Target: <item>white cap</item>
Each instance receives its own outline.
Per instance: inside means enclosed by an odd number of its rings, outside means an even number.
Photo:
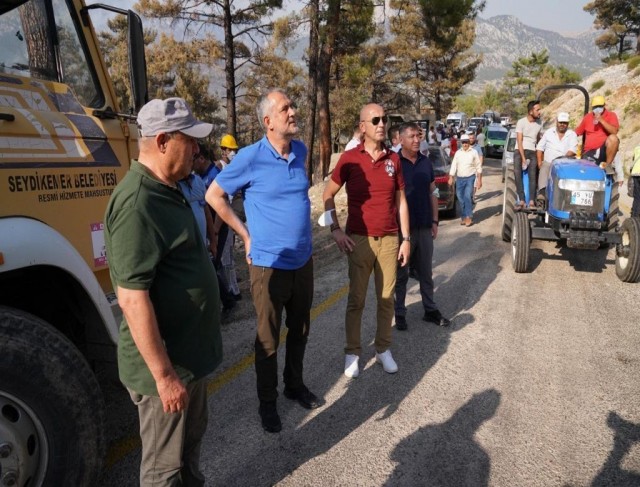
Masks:
[[[167,133],[178,131],[195,138],[203,138],[208,136],[211,132],[213,128],[212,124],[199,121],[195,118],[190,108],[184,99],[175,97],[164,100],[156,99],[150,101],[141,108],[137,117],[137,121],[142,136],[154,136],[162,132]]]
[[[570,117],[568,113],[566,112],[559,112],[557,115],[557,122],[568,122],[570,121]]]
[[[469,136],[467,134],[463,134],[460,138],[461,143],[462,142],[466,141],[467,142],[471,141],[470,140]]]

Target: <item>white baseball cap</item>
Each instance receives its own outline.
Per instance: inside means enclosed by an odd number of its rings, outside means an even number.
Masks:
[[[566,112],[559,112],[557,115],[557,122],[568,122],[570,121],[570,117],[568,113]]]

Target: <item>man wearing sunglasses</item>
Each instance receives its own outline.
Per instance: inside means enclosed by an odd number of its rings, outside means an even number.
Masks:
[[[619,139],[617,135],[619,128],[619,122],[616,113],[605,109],[605,98],[600,95],[593,97],[592,104],[592,111],[585,115],[575,131],[578,136],[585,134],[585,140],[582,155],[584,158],[593,156],[602,167],[609,167],[614,159],[619,147]]]
[[[546,199],[545,192],[546,188],[552,161],[557,158],[562,157],[572,157],[576,155],[577,151],[577,134],[572,130],[568,128],[570,118],[568,113],[564,112],[557,113],[556,127],[548,129],[543,135],[536,147],[537,165],[539,170],[538,185],[538,193],[536,201],[539,206],[543,206]]]
[[[347,253],[349,269],[349,293],[345,320],[346,338],[344,374],[352,379],[359,375],[359,357],[361,353],[361,323],[370,275],[374,271],[377,302],[377,328],[375,340],[376,359],[387,373],[395,373],[399,369],[390,352],[394,307],[394,297],[397,261],[402,266],[408,265],[410,250],[409,217],[402,174],[402,167],[398,155],[385,146],[387,116],[379,104],[367,104],[360,112],[360,125],[364,142],[356,148],[342,154],[323,193],[325,211],[330,211],[332,216],[331,233],[340,251]],[[334,196],[346,184],[348,213],[345,232],[341,228],[336,216]]]

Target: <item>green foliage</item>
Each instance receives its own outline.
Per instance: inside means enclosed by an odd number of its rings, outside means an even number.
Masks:
[[[596,39],[596,45],[603,49],[615,50],[620,60],[625,52],[631,50],[631,41],[626,37],[631,36],[637,37],[640,33],[640,8],[638,8],[638,0],[593,0],[583,7],[584,10],[596,16],[594,23],[595,28],[606,30],[603,34]],[[640,42],[636,47],[636,52],[640,55]]]
[[[635,101],[631,102],[625,107],[624,112],[625,116],[629,116],[640,115],[640,101]]]
[[[548,64],[549,57],[549,53],[546,48],[538,52],[532,52],[530,56],[526,57],[521,57],[512,63],[512,69],[508,71],[505,77],[505,85],[513,97],[520,100],[533,98],[534,94],[533,90],[536,81],[542,74],[546,65]]]
[[[633,72],[633,76],[635,77],[640,76],[640,67],[638,68]]]
[[[630,58],[629,58],[627,62],[627,67],[629,71],[633,70],[634,69],[639,66],[640,66],[640,56],[634,56]]]
[[[591,88],[590,86],[590,91],[594,92],[604,86],[605,82],[605,81],[601,79],[592,83]]]

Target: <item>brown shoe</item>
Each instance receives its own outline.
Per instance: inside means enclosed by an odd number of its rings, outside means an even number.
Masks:
[[[461,227],[462,226],[465,225],[465,219],[462,219],[460,222]]]
[[[472,219],[470,218],[465,218],[464,223],[466,227],[469,227],[473,225]]]

